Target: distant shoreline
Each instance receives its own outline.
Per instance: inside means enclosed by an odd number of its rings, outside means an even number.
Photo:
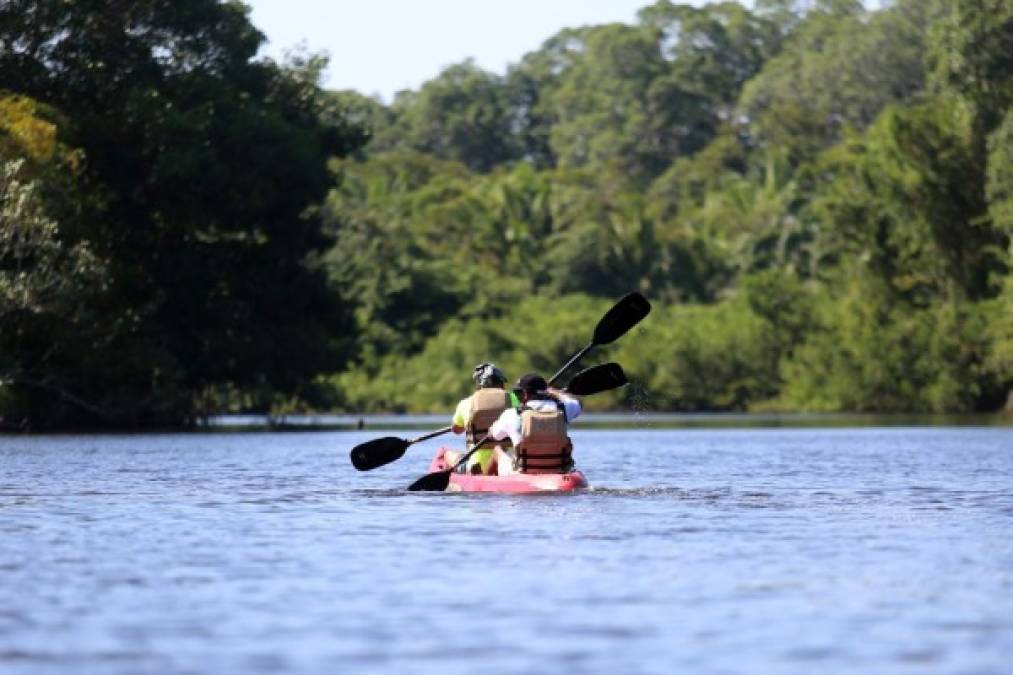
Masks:
[[[952,414],[948,415],[827,413],[709,413],[639,412],[588,412],[574,422],[574,428],[660,428],[829,428],[928,426],[1013,426],[1013,416],[997,414]],[[425,429],[447,423],[447,414],[297,414],[270,418],[262,415],[223,415],[210,417],[203,430],[378,430]]]
[[[757,413],[723,412],[687,413],[669,412],[587,412],[574,422],[574,430],[748,429],[918,427],[1013,427],[1013,415],[1005,413],[926,414],[800,413]],[[279,432],[341,432],[360,431],[380,434],[384,432],[428,431],[446,425],[449,417],[443,414],[325,414],[321,413],[275,416],[248,414],[214,415],[192,426],[137,428],[85,428],[35,431],[28,427],[0,426],[0,438],[22,436],[116,435],[128,435]]]

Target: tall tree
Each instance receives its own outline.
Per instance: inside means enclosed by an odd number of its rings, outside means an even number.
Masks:
[[[863,136],[856,136],[827,154],[821,168],[822,183],[814,208],[823,222],[827,248],[854,254],[878,277],[888,280],[894,289],[921,305],[937,297],[981,299],[995,293],[994,273],[1004,271],[1001,254],[1005,239],[981,214],[985,211],[981,162],[973,150],[971,124],[966,108],[953,99],[941,99],[909,109],[890,109]]]
[[[745,86],[738,105],[753,143],[762,147],[789,149],[794,163],[814,158],[819,152],[837,142],[847,127],[862,129],[868,126],[889,103],[910,101],[924,86],[925,29],[931,20],[931,9],[924,0],[902,0],[893,6],[870,15],[857,0],[836,0],[818,3],[785,39],[783,50],[765,66],[762,72]]]
[[[66,134],[85,156],[79,186],[87,198],[77,213],[61,214],[61,228],[70,243],[84,242],[107,263],[108,292],[94,312],[110,339],[94,345],[88,369],[62,373],[67,389],[83,400],[99,400],[123,424],[177,422],[200,412],[201,401],[221,389],[293,391],[312,373],[341,363],[330,333],[344,324],[343,312],[327,296],[323,275],[306,265],[307,256],[328,243],[307,207],[322,199],[329,181],[325,164],[331,154],[348,152],[363,140],[320,95],[314,78],[319,62],[289,69],[253,59],[264,37],[248,21],[248,10],[241,2],[208,0],[92,0],[70,3],[59,0],[13,0],[0,4],[0,88],[24,93],[72,114]],[[35,411],[42,422],[74,414],[58,406],[41,406]]]
[[[667,81],[686,95],[696,96],[704,103],[711,134],[688,144],[695,150],[710,140],[716,127],[731,120],[735,104],[743,85],[758,73],[766,62],[780,50],[782,38],[779,25],[733,2],[712,3],[700,8],[684,5],[674,5],[666,0],[661,0],[639,12],[640,24],[659,29],[658,46],[661,55],[670,65],[670,72],[664,76]]]
[[[956,91],[973,103],[982,138],[999,125],[1013,103],[1013,2],[1007,0],[938,0],[937,5],[942,18],[931,27],[929,57],[934,83],[938,86]]]
[[[520,63],[510,68],[506,80],[509,95],[515,118],[517,139],[521,147],[522,156],[540,169],[557,166],[558,157],[550,138],[553,125],[559,120],[559,111],[552,103],[553,93],[567,74],[583,57],[587,35],[593,27],[563,29],[545,41],[540,48],[525,55]]]
[[[459,161],[475,171],[485,171],[517,157],[518,153],[513,135],[511,110],[502,78],[481,69],[470,60],[449,67],[423,85],[418,92],[402,92],[391,107],[396,119],[393,127],[377,139],[376,149],[384,149],[395,145],[411,150],[428,153],[438,158]]]

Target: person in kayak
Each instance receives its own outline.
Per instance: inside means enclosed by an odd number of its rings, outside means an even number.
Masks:
[[[489,427],[504,411],[521,405],[518,397],[512,392],[505,390],[506,378],[503,372],[492,363],[482,363],[475,367],[472,374],[476,389],[472,395],[460,401],[452,419],[452,431],[457,434],[466,433],[467,445],[471,447],[488,434]],[[493,440],[488,438],[481,449],[472,454],[465,469],[469,474],[487,474],[495,472]],[[445,456],[449,466],[456,465],[463,453],[452,451],[446,451]]]
[[[522,405],[505,410],[491,426],[489,432],[492,438],[501,442],[510,440],[510,447],[497,447],[494,453],[498,475],[508,475],[512,473],[565,473],[573,469],[572,445],[567,432],[569,423],[580,415],[582,408],[579,399],[560,390],[549,387],[544,377],[536,373],[530,373],[521,377],[516,383]]]

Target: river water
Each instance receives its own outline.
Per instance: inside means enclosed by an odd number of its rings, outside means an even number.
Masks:
[[[893,427],[832,429],[575,429],[576,457],[594,486],[583,494],[536,497],[407,493],[403,487],[424,473],[438,440],[413,446],[402,460],[367,473],[356,472],[347,461],[351,446],[390,432],[225,433],[0,438],[0,673],[15,673],[695,673],[1013,673],[1013,427]]]

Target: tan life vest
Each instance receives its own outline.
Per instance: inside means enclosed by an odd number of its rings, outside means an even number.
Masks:
[[[488,434],[489,428],[498,418],[502,412],[511,406],[511,400],[508,392],[498,388],[484,388],[476,391],[471,397],[471,401],[469,421],[466,428],[468,445],[471,446]],[[503,448],[512,446],[510,439],[507,438],[501,441],[488,440],[483,446],[499,445]]]
[[[565,412],[561,409],[542,411],[522,408],[520,412],[521,424],[521,441],[517,446],[515,467],[522,473],[536,474],[543,473],[563,473],[572,469],[572,444],[567,434]]]

